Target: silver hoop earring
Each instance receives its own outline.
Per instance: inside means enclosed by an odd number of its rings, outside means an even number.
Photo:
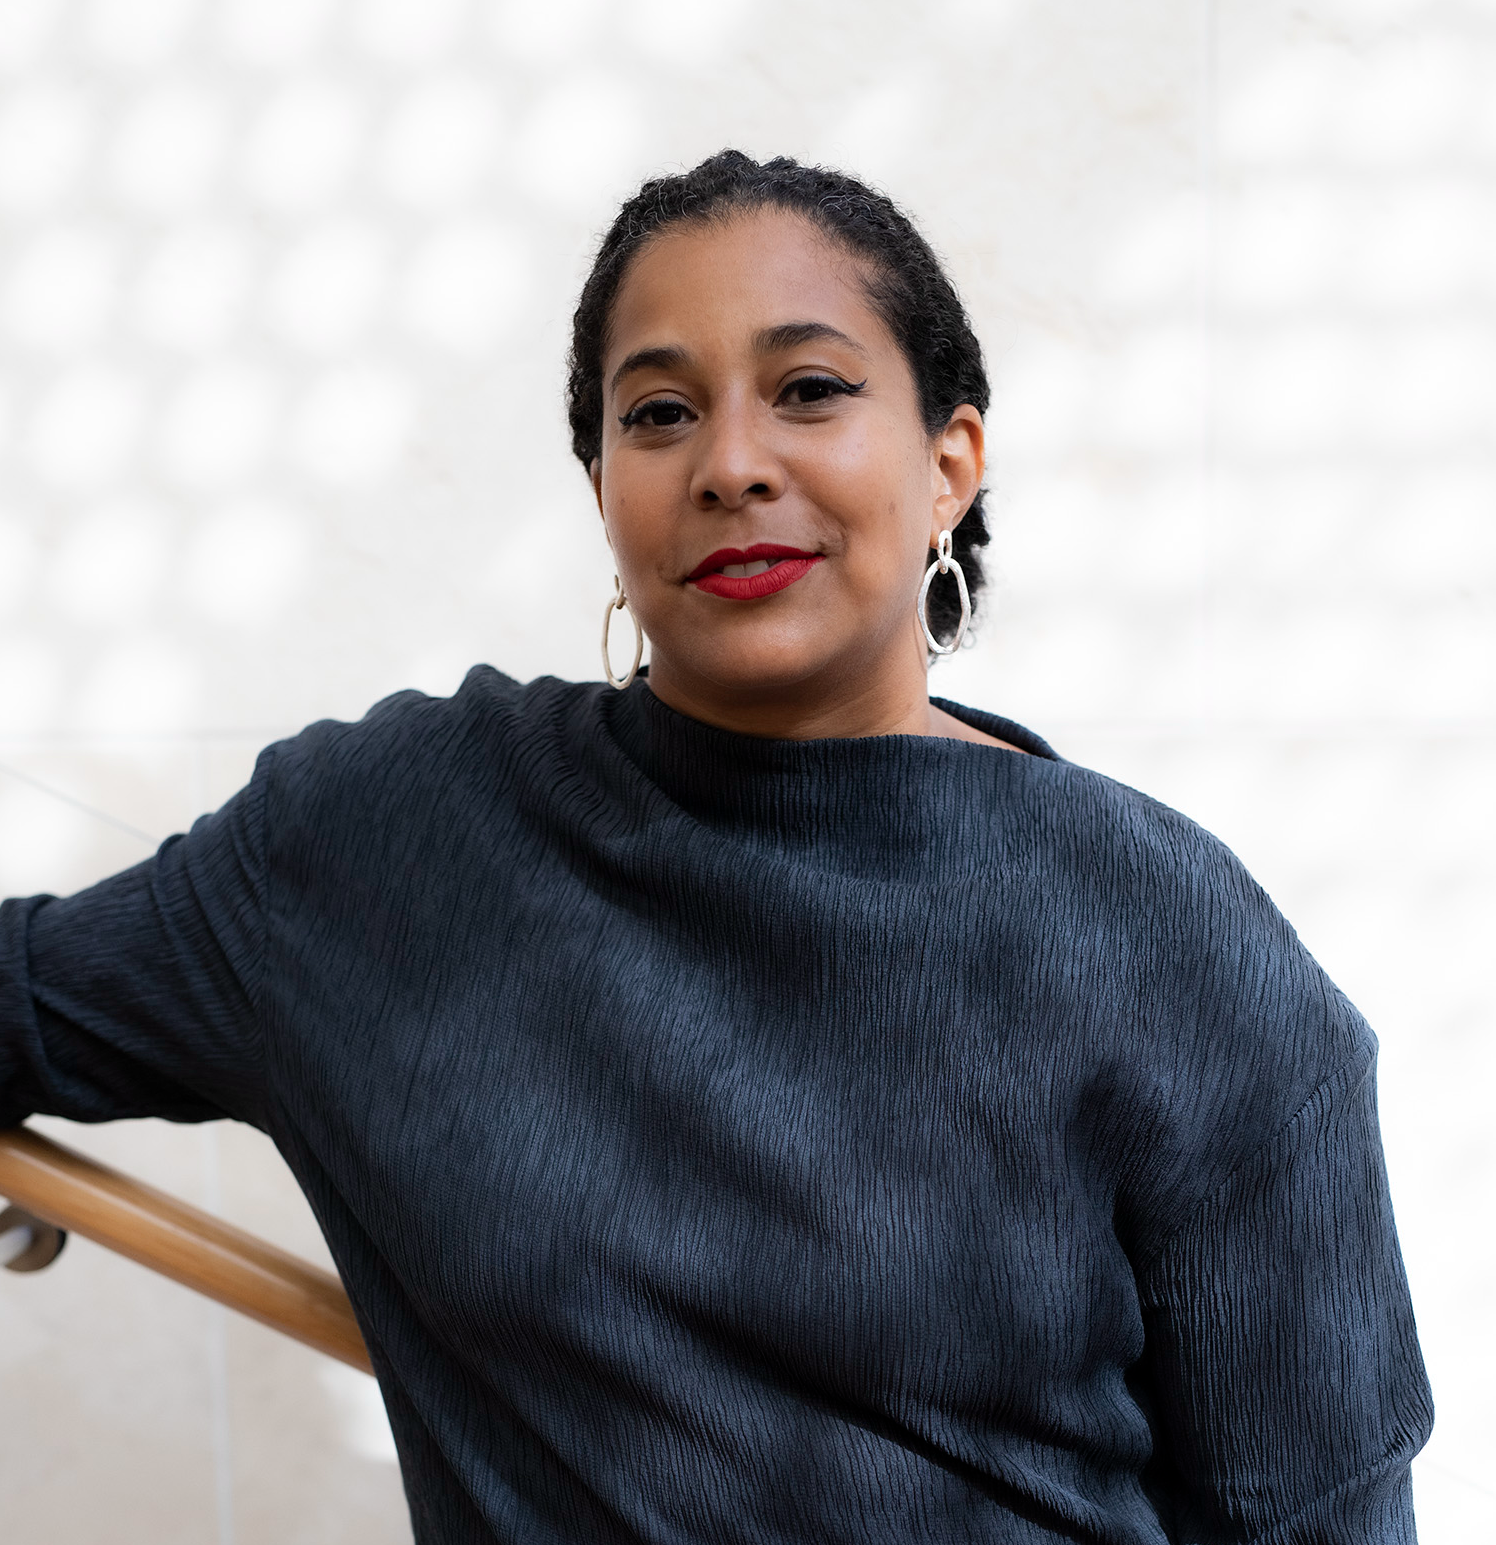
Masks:
[[[936,559],[928,566],[916,603],[916,612],[930,652],[940,655],[948,655],[959,649],[965,636],[971,615],[971,604],[967,585],[961,565],[952,556],[952,539],[950,530],[944,530],[939,534]],[[938,573],[954,572],[960,594],[961,618],[954,638],[949,645],[942,645],[932,633],[927,617],[927,597],[933,578]]]
[[[644,636],[637,618],[627,603],[619,577],[615,574],[615,596],[609,600],[606,606],[602,632],[602,657],[605,675],[610,685],[619,690],[626,689],[635,677],[641,661],[644,642]],[[609,638],[612,619],[616,610],[626,610],[634,629],[635,645],[633,660],[626,676],[620,679],[613,674],[609,652]]]

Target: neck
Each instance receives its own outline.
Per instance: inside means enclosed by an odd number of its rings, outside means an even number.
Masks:
[[[649,688],[661,702],[692,719],[740,734],[764,738],[795,740],[857,738],[887,735],[932,736],[989,745],[1013,751],[1022,750],[941,710],[929,701],[927,660],[922,636],[916,633],[874,665],[825,671],[791,682],[725,684],[702,675],[664,652],[655,652],[649,668]]]
[[[923,647],[907,644],[863,669],[829,668],[798,680],[768,683],[723,683],[703,676],[687,664],[656,652],[649,667],[649,688],[663,703],[692,718],[739,734],[781,739],[852,738],[890,734],[943,735],[951,733],[939,722],[949,718],[930,705]]]

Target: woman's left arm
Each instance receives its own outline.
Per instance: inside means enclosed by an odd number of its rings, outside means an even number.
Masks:
[[[1148,1477],[1172,1537],[1204,1545],[1414,1545],[1409,1462],[1429,1436],[1432,1408],[1391,1211],[1376,1114],[1373,1045],[1369,1036],[1357,1055],[1313,1091],[1291,1118],[1196,1206],[1139,1275],[1147,1338],[1145,1377],[1154,1410],[1156,1453]]]

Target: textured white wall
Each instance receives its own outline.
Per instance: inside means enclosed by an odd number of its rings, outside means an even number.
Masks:
[[[1425,1545],[1496,1539],[1491,1108],[1496,734],[1496,14],[1488,0],[1012,0],[481,4],[473,0],[0,0],[0,894],[72,889],[131,861],[237,787],[266,740],[413,684],[444,693],[480,658],[516,674],[597,677],[596,632],[611,573],[583,474],[568,460],[559,398],[568,312],[595,235],[637,178],[731,144],[837,162],[882,183],[916,213],[962,284],[993,366],[994,582],[979,645],[935,673],[936,690],[1030,722],[1066,752],[1178,805],[1235,846],[1381,1034],[1384,1125],[1402,1233],[1441,1416],[1416,1480]],[[0,1279],[0,1531],[29,1545],[136,1537],[160,1544],[408,1539],[373,1386],[78,1241],[48,1275]],[[310,1254],[316,1231],[273,1153],[253,1133],[135,1123],[67,1137]]]

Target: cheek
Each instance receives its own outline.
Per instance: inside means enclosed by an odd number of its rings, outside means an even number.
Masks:
[[[921,436],[911,434],[903,414],[867,416],[848,426],[843,433],[828,437],[828,442],[817,450],[822,471],[838,484],[859,489],[864,494],[857,502],[860,508],[885,513],[891,500],[900,510],[917,503],[928,493],[928,449]],[[880,492],[875,504],[870,504],[865,491],[875,488]]]
[[[615,467],[606,470],[602,482],[602,515],[614,563],[632,596],[652,612],[650,595],[659,585],[672,579],[679,559],[679,537],[678,502],[663,485],[657,467],[624,456]]]
[[[602,481],[602,511],[615,543],[622,541],[636,542],[647,538],[653,512],[658,512],[660,503],[657,477],[651,475],[655,469],[632,458],[621,457],[610,465],[606,464]]]
[[[801,471],[802,484],[822,508],[832,514],[847,537],[847,555],[859,571],[886,573],[921,558],[926,551],[930,513],[928,457],[922,443],[912,443],[902,424],[896,430],[875,420],[837,437],[804,462]]]

